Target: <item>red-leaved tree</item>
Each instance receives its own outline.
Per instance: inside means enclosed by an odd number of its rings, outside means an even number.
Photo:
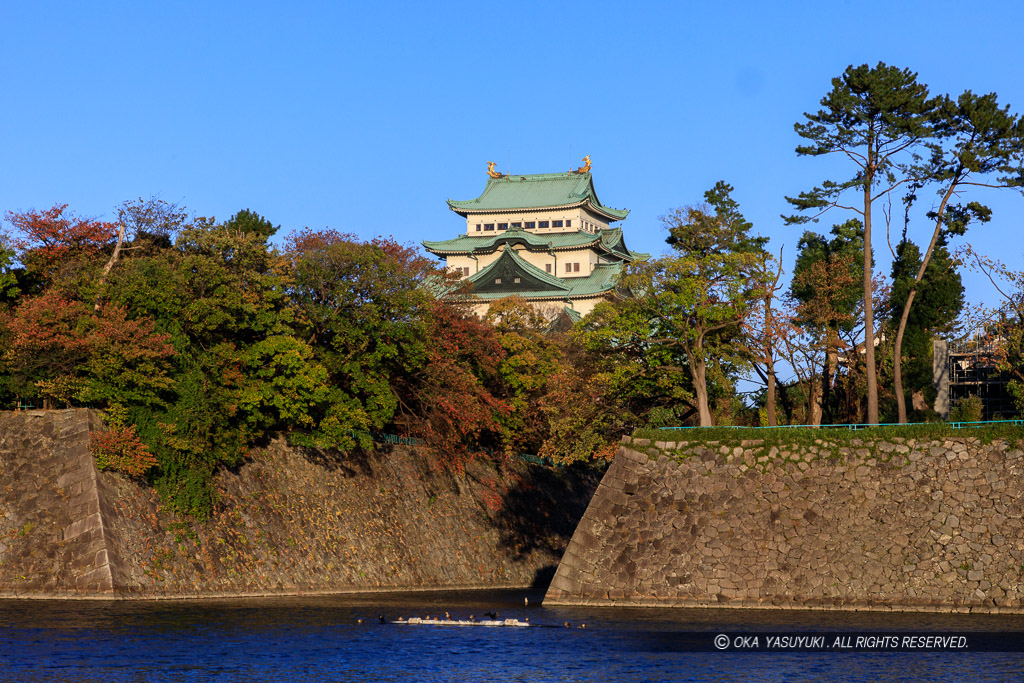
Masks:
[[[496,382],[499,362],[505,353],[496,337],[493,327],[475,318],[465,315],[457,307],[438,300],[431,308],[428,337],[431,341],[426,362],[411,388],[411,398],[414,429],[425,441],[439,464],[460,472],[471,459],[483,453],[485,447],[503,449],[503,421],[511,413],[511,406],[494,395],[489,384]]]
[[[26,270],[49,282],[66,267],[76,260],[94,257],[115,240],[118,234],[117,224],[79,217],[64,204],[56,204],[49,209],[42,211],[34,210],[7,213],[6,218],[17,230],[13,244],[19,252],[19,257]]]

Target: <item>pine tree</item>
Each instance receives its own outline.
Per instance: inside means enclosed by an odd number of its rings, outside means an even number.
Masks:
[[[860,215],[864,227],[863,286],[867,383],[867,422],[878,424],[877,370],[875,364],[872,289],[872,208],[874,201],[913,179],[912,156],[915,150],[933,135],[931,119],[938,102],[928,96],[928,87],[918,82],[916,73],[879,63],[874,68],[866,65],[848,67],[841,76],[832,80],[833,89],[821,100],[822,109],[813,114],[804,114],[808,122],[795,124],[795,131],[810,143],[796,147],[797,154],[813,156],[839,154],[853,162],[853,173],[843,181],[826,180],[821,185],[787,200],[800,211],[814,211],[814,216],[790,216],[787,221],[795,224],[814,219],[833,207],[851,210]],[[846,201],[848,190],[860,195],[855,201]]]
[[[908,201],[916,199],[915,191],[927,181],[938,184],[939,207],[928,214],[935,222],[931,240],[907,293],[897,327],[894,358],[895,389],[899,422],[906,423],[906,410],[903,387],[902,362],[902,343],[914,301],[923,280],[929,276],[929,266],[938,245],[943,244],[947,235],[963,235],[970,221],[987,222],[992,215],[989,208],[974,201],[964,204],[949,203],[951,199],[970,186],[1016,188],[1019,192],[1024,186],[1024,125],[1018,117],[1010,114],[1007,107],[1000,108],[995,93],[981,96],[966,91],[954,102],[945,96],[936,113],[934,126],[938,139],[930,145],[931,156],[914,170],[919,179],[909,192]]]

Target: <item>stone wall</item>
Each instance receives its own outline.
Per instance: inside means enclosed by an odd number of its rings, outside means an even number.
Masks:
[[[110,593],[121,578],[117,538],[107,521],[110,513],[109,488],[97,475],[89,449],[90,431],[100,427],[98,419],[87,411],[31,411],[19,413],[0,413],[0,586],[7,592],[16,594],[38,592],[57,595],[68,593]]]
[[[544,601],[551,604],[653,605],[1024,612],[1024,454],[1017,443],[962,438],[925,442],[908,439],[840,445],[819,439],[815,444],[778,449],[753,440],[739,444],[655,443],[627,437],[597,490],[564,555]]]
[[[571,470],[559,471],[517,463],[472,466],[461,476],[432,470],[424,456],[405,446],[352,455],[292,448],[279,439],[256,453],[239,470],[218,475],[220,503],[212,518],[200,523],[163,510],[153,489],[112,474],[97,472],[89,450],[89,432],[102,426],[89,410],[0,413],[0,597],[129,597],[152,598],[323,593],[368,590],[528,586],[550,576],[597,483],[597,474]]]

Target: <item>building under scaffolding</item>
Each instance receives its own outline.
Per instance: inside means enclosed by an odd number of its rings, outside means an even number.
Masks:
[[[945,418],[949,416],[950,409],[963,399],[972,396],[977,396],[982,400],[984,420],[1013,416],[1016,412],[1014,403],[1006,388],[1010,377],[997,369],[1001,350],[1002,339],[999,335],[985,334],[972,339],[949,342],[942,340],[933,340],[933,380],[938,393],[934,410]]]

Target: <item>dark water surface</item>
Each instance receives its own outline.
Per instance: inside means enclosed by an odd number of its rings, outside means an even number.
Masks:
[[[180,602],[86,602],[0,601],[0,681],[711,681],[1024,681],[1024,652],[817,652],[813,651],[759,652],[717,651],[710,645],[715,634],[852,633],[964,633],[976,644],[993,631],[1024,644],[1024,617],[1012,616],[686,609],[631,609],[542,607],[540,594],[521,591],[485,591]],[[506,628],[381,625],[376,617],[438,616],[449,610],[454,619],[491,610],[503,618],[528,618],[539,628]]]

